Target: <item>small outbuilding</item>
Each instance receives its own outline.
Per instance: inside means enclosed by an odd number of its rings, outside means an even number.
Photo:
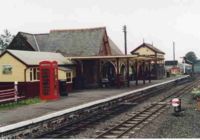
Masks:
[[[34,91],[33,95],[26,95],[28,96],[32,96],[32,97],[38,94],[39,90],[39,74],[40,76],[39,67],[39,63],[42,61],[57,61],[58,65],[58,79],[61,81],[66,81],[66,85],[69,91],[72,89],[73,69],[74,65],[71,60],[69,60],[63,56],[60,53],[44,52],[24,51],[14,50],[6,50],[5,52],[1,54],[0,59],[0,70],[1,68],[0,75],[0,84],[2,85],[6,85],[14,83],[16,81],[18,82],[19,86],[18,86],[23,94],[28,94]]]
[[[0,82],[12,82],[16,81],[23,82],[38,81],[39,79],[39,62],[44,61],[57,61],[59,66],[58,74],[59,80],[68,80],[68,82],[72,82],[73,75],[72,71],[73,70],[69,68],[72,67],[73,63],[69,60],[67,59],[59,53],[45,52],[24,51],[13,50],[6,50],[0,57],[0,65],[1,69],[0,76]]]

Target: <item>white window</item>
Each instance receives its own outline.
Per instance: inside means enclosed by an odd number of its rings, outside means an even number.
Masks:
[[[5,74],[12,74],[12,66],[10,65],[2,65],[2,73]]]
[[[39,68],[30,68],[30,81],[34,81],[39,80]]]
[[[72,83],[72,72],[66,72],[66,82],[68,83]]]

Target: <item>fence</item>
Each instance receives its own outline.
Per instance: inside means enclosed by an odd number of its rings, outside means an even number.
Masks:
[[[17,83],[18,85],[17,81],[14,85],[14,87],[7,89],[3,89],[3,90],[1,89],[0,92],[0,104],[3,103],[9,102],[12,101],[18,101],[18,99],[22,99],[26,97],[24,96],[19,96],[18,93],[18,88]],[[7,88],[11,86],[13,84],[10,84],[10,85],[6,83],[6,85],[5,83],[2,87],[1,85],[1,88],[3,87],[3,88]]]
[[[31,98],[34,97],[39,96],[39,82],[37,81],[35,82],[19,82],[18,85],[18,89],[19,95],[24,96],[27,98]]]
[[[0,90],[5,90],[14,88],[14,82],[0,82]]]
[[[30,98],[34,97],[39,96],[39,81],[35,81],[37,82],[18,82],[18,86],[17,84],[18,90],[18,96],[25,96],[25,98]],[[14,82],[0,82],[0,90],[5,90],[14,88]]]
[[[36,81],[32,82],[18,82],[17,86],[18,90],[18,96],[25,96],[25,98],[31,98],[39,96],[40,91],[39,87],[40,89],[40,85],[39,81]],[[15,86],[14,82],[0,82],[0,91],[3,90],[11,89],[14,88],[14,84]],[[71,92],[73,88],[72,83],[68,83],[66,86],[66,88],[67,92]]]

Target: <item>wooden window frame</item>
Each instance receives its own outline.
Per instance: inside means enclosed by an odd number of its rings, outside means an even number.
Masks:
[[[13,68],[11,64],[3,64],[2,67],[2,74],[5,75],[11,75],[13,72]],[[9,68],[10,66],[10,72],[8,73],[4,73],[6,72],[5,69],[5,68]]]
[[[37,67],[31,67],[30,70],[30,81],[39,81],[39,68]]]
[[[72,79],[73,75],[72,71],[67,71],[66,74],[66,83],[72,83]],[[69,74],[69,75],[68,76],[68,74]]]

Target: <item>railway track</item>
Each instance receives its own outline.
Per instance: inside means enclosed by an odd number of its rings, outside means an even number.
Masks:
[[[97,136],[94,137],[97,138],[129,138],[129,136],[139,130],[154,119],[166,109],[166,107],[169,103],[170,98],[173,97],[178,97],[183,95],[187,93],[195,86],[199,83],[199,81],[195,81],[197,82],[190,84],[186,86],[182,89],[177,92],[172,93],[169,95],[165,97],[164,97],[157,102],[155,102],[149,106],[140,111],[131,113],[129,118],[102,132],[98,132]]]
[[[62,138],[64,135],[65,139],[66,137],[72,135],[76,132],[78,132],[87,126],[97,123],[103,119],[108,119],[113,116],[121,113],[126,111],[132,107],[147,99],[148,98],[158,94],[162,91],[166,89],[164,88],[157,88],[150,91],[143,92],[139,93],[137,93],[126,99],[124,99],[124,101],[119,104],[108,109],[109,110],[96,111],[96,113],[88,116],[70,124],[64,125],[56,130],[51,131],[47,133],[41,135],[35,138]],[[169,86],[171,87],[170,84]]]
[[[92,115],[85,118],[81,119],[76,122],[71,124],[67,124],[66,126],[63,126],[60,128],[51,132],[49,132],[45,134],[41,135],[38,137],[36,138],[59,138],[63,136],[66,138],[67,135],[72,135],[72,133],[77,132],[83,128],[91,124],[97,123],[103,119],[105,118],[109,119],[108,118],[126,111],[127,110],[136,105],[140,102],[141,102],[147,98],[150,97],[150,94],[153,94],[151,93],[149,93],[146,95],[142,93],[143,94],[137,94],[133,97],[125,102],[117,105],[117,106],[114,107],[104,111],[98,112],[96,114],[92,114]],[[137,103],[133,103],[136,102],[137,100]],[[157,90],[158,91],[161,89]]]
[[[107,119],[112,116],[124,112],[132,107],[138,103],[141,102],[154,95],[157,94],[163,90],[162,88],[160,89],[154,89],[153,91],[149,91],[144,93],[136,94],[130,98],[126,100],[122,103],[114,107],[107,110],[104,110],[100,112],[96,112],[96,114],[92,114],[92,115],[85,118],[81,119],[76,122],[71,124],[67,124],[66,126],[62,126],[62,127],[58,129],[44,134],[36,138],[62,138],[62,137],[66,138],[72,136],[70,135],[74,135],[92,124],[93,125],[101,121],[106,118]]]
[[[168,94],[169,91],[172,91],[183,86],[183,82],[186,86],[186,83],[192,80],[188,75],[164,82],[149,86],[139,89],[122,93],[122,94],[99,100],[88,103],[67,109],[62,110],[52,113],[35,118],[28,120],[9,125],[0,127],[0,137],[5,139],[28,138],[66,138],[74,136],[83,132],[87,129],[91,129],[105,121],[112,119],[113,120],[118,117],[122,115],[126,115],[134,106],[140,103],[150,97],[161,93],[164,94]],[[93,130],[90,136],[95,134],[94,129]],[[171,88],[175,86],[175,89]],[[129,116],[123,116],[127,118]],[[180,86],[176,86],[177,85],[182,85]]]

